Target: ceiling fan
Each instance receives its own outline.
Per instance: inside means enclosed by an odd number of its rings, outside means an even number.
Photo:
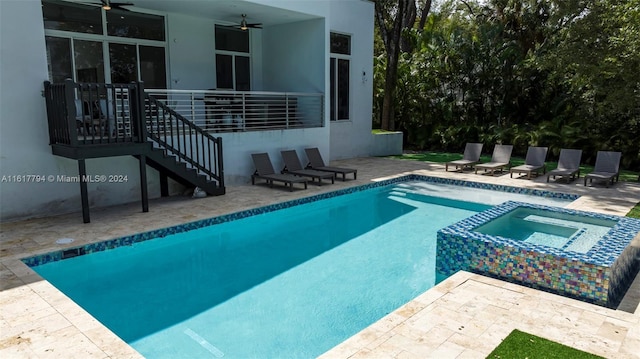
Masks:
[[[135,4],[128,2],[116,2],[108,0],[99,0],[102,2],[98,3],[94,3],[92,4],[99,5],[103,8],[103,9],[109,11],[107,10],[116,9],[126,11],[131,11],[128,9],[124,7],[127,6],[132,6]]]
[[[247,23],[246,18],[247,14],[242,14],[241,16],[242,18],[240,24],[232,26],[236,28],[240,29],[244,31],[250,28],[254,28],[261,29],[263,24],[259,23]]]

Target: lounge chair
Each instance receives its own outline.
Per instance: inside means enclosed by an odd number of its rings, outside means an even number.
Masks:
[[[584,185],[587,186],[587,179],[589,179],[592,184],[593,179],[604,180],[607,187],[615,181],[619,181],[619,167],[621,156],[621,152],[603,151],[598,151],[594,168],[594,171],[586,175],[584,181]]]
[[[313,182],[317,179],[320,185],[322,185],[322,179],[330,179],[333,184],[335,180],[335,174],[331,172],[320,171],[311,169],[304,169],[299,159],[295,150],[284,150],[286,151],[281,151],[281,153],[285,166],[282,171],[283,173],[287,173],[298,176],[309,177]]]
[[[519,173],[517,174],[526,173],[527,175],[527,179],[531,179],[531,174],[535,171],[536,177],[541,169],[546,174],[546,166],[545,162],[548,150],[548,147],[534,147],[530,146],[527,151],[525,160],[525,164],[518,166],[510,168],[510,177],[513,178],[513,173]]]
[[[556,176],[560,176],[568,182],[572,180],[580,177],[580,163],[582,154],[582,150],[574,149],[561,149],[558,162],[557,168],[548,172],[547,175],[547,182],[549,182],[549,177],[553,177],[555,179]]]
[[[266,153],[256,153],[251,155],[256,169],[254,173],[251,177],[253,186],[255,183],[255,179],[263,179],[272,187],[274,181],[284,183],[285,187],[289,186],[291,191],[293,191],[293,183],[300,183],[304,184],[304,188],[307,189],[307,180],[301,177],[288,174],[283,174],[275,173],[274,169],[268,154]]]
[[[478,164],[475,165],[475,173],[477,174],[478,169],[484,169],[484,171],[490,170],[492,176],[494,175],[496,170],[503,171],[505,167],[510,166],[510,159],[513,147],[512,145],[496,145],[494,148],[491,161],[486,163]]]
[[[337,178],[338,173],[342,175],[342,180],[345,181],[346,174],[353,173],[354,181],[357,177],[357,171],[356,169],[336,167],[326,166],[318,148],[306,148],[305,152],[309,161],[307,168],[319,171],[333,172]]]
[[[467,143],[463,154],[463,158],[459,160],[450,161],[445,164],[445,171],[448,171],[448,166],[455,166],[456,172],[460,167],[460,171],[463,171],[465,167],[471,167],[475,164],[479,162],[481,153],[483,147],[483,143]]]

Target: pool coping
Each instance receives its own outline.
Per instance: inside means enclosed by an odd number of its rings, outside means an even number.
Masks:
[[[351,193],[355,193],[399,183],[418,181],[467,187],[504,192],[530,195],[542,197],[572,200],[579,199],[579,195],[550,191],[511,186],[429,176],[414,174],[409,174],[366,184],[347,188],[260,207],[245,210],[191,222],[120,237],[46,253],[21,259],[27,266],[33,267],[70,258],[132,245],[136,243],[223,223],[279,210]]]
[[[0,294],[3,301],[0,317],[0,338],[7,346],[0,348],[0,354],[12,357],[39,357],[53,352],[68,357],[132,358],[141,356],[72,301],[22,262],[20,258],[56,251],[71,246],[54,244],[52,239],[64,237],[75,238],[84,244],[153,229],[164,222],[179,224],[207,217],[209,213],[225,214],[266,204],[270,204],[326,191],[369,183],[410,173],[449,178],[574,193],[582,196],[567,207],[623,216],[640,200],[640,183],[620,182],[609,188],[602,186],[583,186],[580,181],[547,183],[543,177],[526,180],[504,176],[475,175],[471,172],[446,172],[442,164],[386,158],[364,157],[333,161],[336,166],[360,168],[358,180],[337,181],[332,186],[310,186],[308,190],[291,191],[243,184],[228,187],[228,195],[195,200],[173,197],[154,200],[150,213],[140,213],[138,202],[95,209],[91,224],[81,224],[78,213],[58,214],[47,217],[4,222],[0,232],[3,248],[0,258],[4,267],[5,285]],[[606,357],[636,358],[640,342],[640,274],[620,306],[614,310],[524,287],[514,290],[514,284],[474,274],[471,281],[484,283],[491,280],[491,289],[480,293],[480,300],[491,305],[473,318],[459,317],[457,313],[467,310],[459,304],[467,300],[465,294],[450,286],[450,278],[442,282],[444,292],[432,289],[389,314],[395,318],[415,311],[416,303],[425,297],[442,296],[441,300],[429,304],[422,312],[432,311],[433,316],[420,319],[415,316],[393,325],[386,318],[343,343],[349,347],[365,338],[369,344],[360,351],[331,350],[324,358],[345,358],[362,355],[377,357],[423,357],[444,354],[438,357],[486,357],[491,350],[487,345],[498,344],[503,330],[530,328],[529,332]],[[504,290],[510,293],[525,291],[527,298],[541,298],[538,302],[505,303]],[[480,336],[469,337],[457,331],[459,325],[486,331]],[[582,312],[589,325],[575,326],[575,310]],[[540,305],[556,314],[550,321],[540,317]],[[515,305],[518,312],[506,313],[503,308]],[[415,355],[415,349],[428,350],[428,355]],[[520,316],[533,311],[535,317]],[[474,299],[469,304],[477,307],[478,300]],[[640,232],[635,240],[640,247]]]

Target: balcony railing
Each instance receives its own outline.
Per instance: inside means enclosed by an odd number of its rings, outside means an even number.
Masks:
[[[191,121],[200,128],[210,132],[228,132],[270,130],[305,128],[322,127],[324,123],[324,98],[322,94],[308,93],[268,92],[250,92],[207,90],[145,90],[150,94],[173,110]]]
[[[138,83],[122,84],[78,83],[68,80],[62,83],[55,83],[45,82],[44,88],[49,126],[50,143],[73,146],[121,143],[138,143],[146,141],[140,130],[143,126],[143,121],[142,115],[131,111],[139,102],[144,101],[144,94],[140,92],[142,88]]]

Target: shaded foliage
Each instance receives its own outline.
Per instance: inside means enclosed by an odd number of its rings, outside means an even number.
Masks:
[[[581,148],[584,153],[583,162],[593,163],[597,150],[623,151],[623,166],[638,170],[640,164],[640,0],[492,0],[487,2],[453,1],[443,4],[425,19],[423,29],[404,29],[402,36],[412,47],[411,52],[400,52],[397,65],[397,81],[393,96],[395,127],[405,133],[405,143],[414,148],[450,151],[461,151],[467,141],[482,141],[489,152],[495,143],[510,143],[514,145],[514,153],[522,155],[530,145],[550,146],[550,158],[557,156],[561,148]],[[374,62],[374,123],[380,120],[387,57],[380,51]]]

